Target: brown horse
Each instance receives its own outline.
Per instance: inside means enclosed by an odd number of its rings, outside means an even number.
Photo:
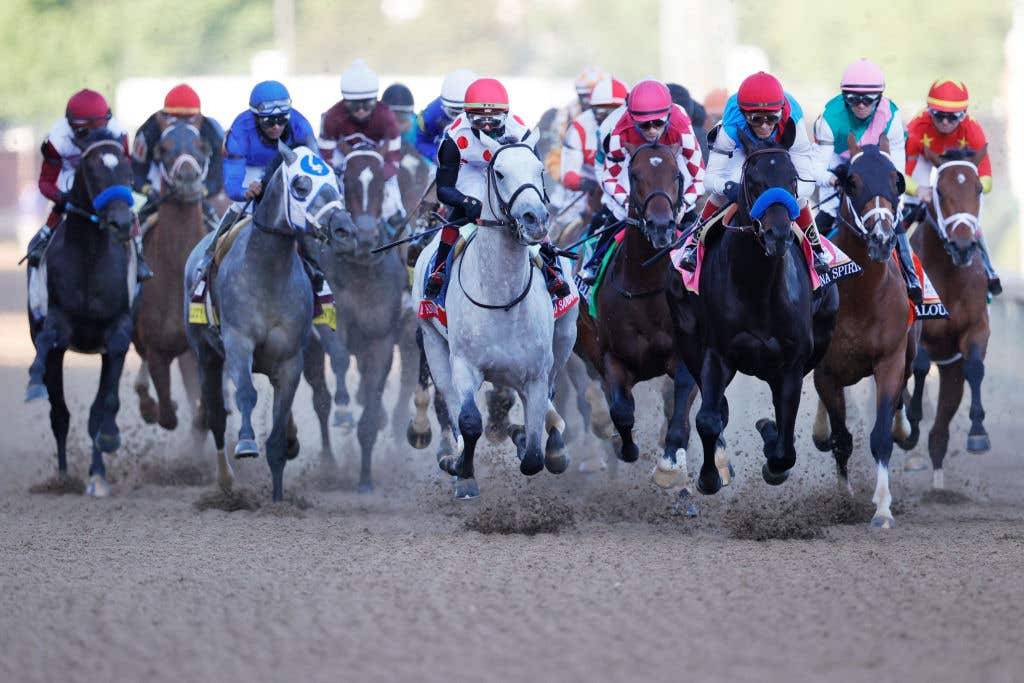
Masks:
[[[182,312],[182,297],[185,263],[192,249],[207,234],[203,212],[204,182],[211,153],[209,146],[194,126],[183,121],[164,128],[154,154],[162,179],[156,225],[144,237],[147,256],[155,276],[143,285],[132,341],[144,362],[135,383],[143,419],[148,423],[156,422],[165,429],[174,430],[177,424],[176,405],[171,399],[170,363],[177,357],[187,394],[194,407],[194,426],[201,429],[204,416],[199,401],[199,377],[197,364],[189,349]],[[156,390],[157,403],[150,397],[146,375],[147,369]]]
[[[853,450],[853,437],[847,428],[844,388],[872,375],[876,386],[876,416],[869,443],[877,466],[873,525],[889,529],[893,524],[888,466],[893,446],[894,415],[902,429],[907,423],[902,410],[902,397],[920,335],[920,322],[911,323],[912,310],[894,254],[899,198],[905,189],[904,180],[888,156],[888,143],[883,135],[881,145],[858,146],[852,132],[848,139],[851,161],[834,170],[839,180],[839,232],[834,241],[863,271],[858,277],[841,280],[838,284],[840,302],[837,323],[827,352],[813,374],[820,401],[813,436],[816,447],[833,452],[838,478],[852,496],[846,464]]]
[[[599,316],[595,321],[583,306],[578,321],[577,351],[595,367],[603,379],[612,420],[622,440],[619,458],[626,462],[635,462],[640,454],[633,437],[634,413],[633,386],[638,382],[667,375],[674,380],[674,401],[663,453],[655,468],[655,482],[665,488],[680,486],[684,498],[689,484],[684,450],[689,437],[688,410],[695,394],[695,383],[674,346],[672,320],[665,293],[668,278],[677,277],[667,257],[646,268],[644,263],[676,238],[676,217],[682,198],[682,182],[676,161],[677,148],[654,143],[630,149],[629,180],[631,185],[630,212],[624,237],[607,268],[603,283],[596,293]]]
[[[926,219],[913,236],[914,247],[948,312],[949,318],[924,320],[920,348],[913,367],[914,389],[908,412],[912,430],[909,441],[912,447],[919,437],[919,423],[922,417],[921,402],[925,378],[933,361],[938,367],[940,382],[935,420],[929,435],[928,448],[934,471],[933,484],[937,489],[944,486],[942,467],[949,440],[949,425],[960,404],[965,378],[971,387],[970,428],[966,449],[975,454],[990,450],[990,441],[983,424],[985,415],[981,399],[981,386],[984,375],[984,363],[990,332],[987,304],[987,277],[981,259],[977,258],[982,189],[976,167],[987,151],[987,146],[979,150],[951,150],[940,156],[925,148],[923,155],[937,170],[933,203],[927,208]]]

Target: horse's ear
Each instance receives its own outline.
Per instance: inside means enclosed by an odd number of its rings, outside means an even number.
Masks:
[[[897,192],[898,197],[903,195],[906,191],[906,180],[904,174],[898,171],[892,171],[895,175],[895,184]]]
[[[637,148],[637,145],[631,143],[625,142],[627,143],[623,143],[623,147],[629,157],[631,157],[634,155]]]
[[[851,157],[855,156],[860,153],[862,150],[857,141],[855,134],[851,130],[847,137],[847,145],[850,152]]]
[[[739,138],[738,142],[740,143],[744,150],[750,152],[760,147],[759,143],[754,138],[741,128],[737,128],[737,133]]]
[[[922,150],[921,154],[932,166],[937,167],[941,165],[942,161],[939,155],[926,146]]]
[[[886,135],[880,135],[878,143],[879,150],[883,152],[888,154],[890,151],[890,146],[888,138]]]
[[[843,163],[831,170],[838,180],[841,185],[845,185],[849,177],[849,162]]]
[[[279,138],[278,143],[278,150],[287,165],[292,165],[298,158],[296,153],[282,141]]]
[[[781,146],[785,149],[790,149],[794,143],[797,134],[796,123],[792,118],[788,118],[780,139]]]

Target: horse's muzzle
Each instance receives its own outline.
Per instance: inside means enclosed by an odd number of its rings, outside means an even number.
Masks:
[[[885,238],[872,234],[867,241],[867,250],[869,258],[876,262],[882,263],[886,262],[891,258],[893,250],[895,246],[895,234]]]
[[[670,245],[674,240],[676,236],[675,223],[671,221],[661,222],[655,222],[648,220],[645,224],[644,229],[644,233],[653,248],[658,249],[662,249]]]
[[[536,243],[540,242],[547,237],[548,231],[549,214],[546,210],[540,207],[525,210],[514,216],[521,241],[529,243]]]
[[[945,249],[949,254],[954,265],[958,267],[968,267],[973,263],[973,259],[978,247],[977,242],[973,240],[968,241],[952,240],[945,243]]]
[[[101,219],[101,227],[109,232],[116,242],[125,243],[132,238],[132,230],[135,224],[134,216],[126,203],[119,201],[110,204],[105,210]]]
[[[763,222],[762,235],[762,240],[766,254],[770,257],[775,258],[783,256],[794,237],[787,214],[783,220],[767,222]]]

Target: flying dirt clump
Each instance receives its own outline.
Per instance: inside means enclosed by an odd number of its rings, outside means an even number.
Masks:
[[[85,484],[82,479],[68,475],[61,475],[57,474],[39,483],[33,485],[29,488],[29,492],[33,494],[64,495],[82,495],[85,491]]]
[[[575,513],[573,508],[560,501],[532,496],[490,500],[482,505],[478,511],[467,519],[464,524],[466,529],[484,534],[519,534],[529,536],[544,533],[558,533],[563,530],[575,528]]]
[[[197,510],[201,511],[212,510],[219,510],[227,512],[246,511],[254,511],[260,507],[259,496],[256,492],[246,489],[236,489],[226,493],[220,490],[211,491],[199,497],[194,504]]]
[[[873,505],[863,496],[852,497],[842,494],[820,492],[782,502],[745,503],[743,499],[738,500],[725,514],[725,525],[729,535],[735,539],[760,541],[773,540],[809,540],[824,537],[826,527],[837,525],[849,525],[869,522],[873,513]]]

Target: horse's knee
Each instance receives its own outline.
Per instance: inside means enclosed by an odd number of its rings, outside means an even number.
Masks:
[[[632,428],[634,421],[634,409],[633,402],[622,396],[618,396],[613,400],[609,406],[609,412],[612,420],[615,425],[620,428]]]
[[[912,365],[913,372],[916,377],[927,375],[931,364],[930,358],[927,351],[921,346],[919,346]]]
[[[964,361],[963,368],[963,373],[966,380],[973,386],[980,384],[984,377],[984,364],[980,357],[975,354],[972,349],[970,356]]]
[[[480,437],[483,431],[482,417],[474,401],[470,399],[464,402],[459,415],[458,424],[460,433],[466,441],[474,441]]]
[[[700,410],[696,416],[695,423],[699,434],[703,436],[716,436],[722,432],[724,428],[724,423],[720,414],[710,411]]]

